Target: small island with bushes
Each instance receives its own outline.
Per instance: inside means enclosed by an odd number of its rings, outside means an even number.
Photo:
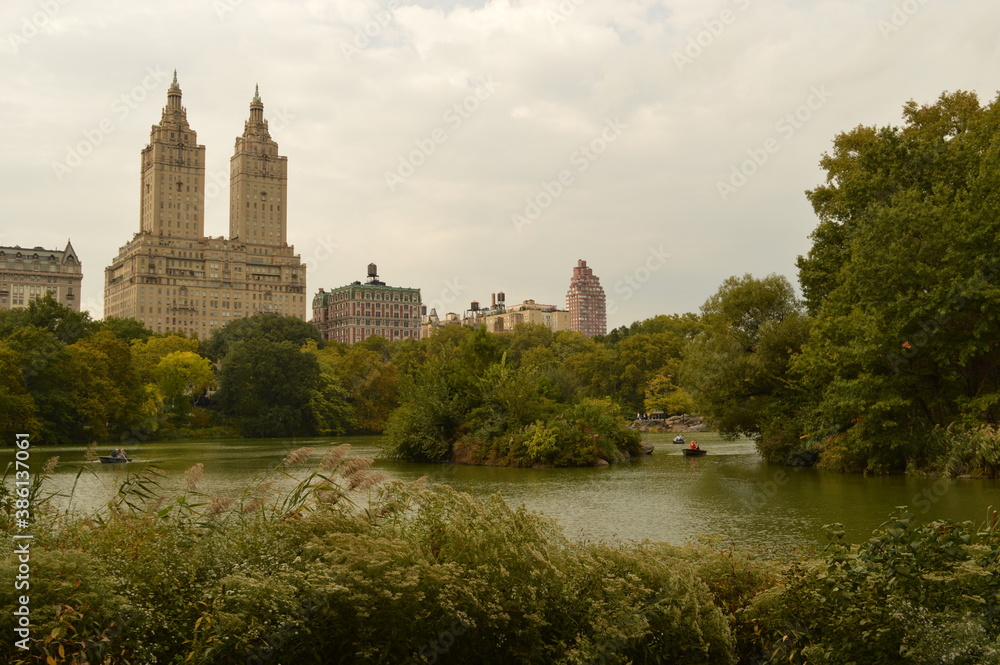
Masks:
[[[463,463],[503,466],[586,466],[603,465],[643,453],[640,432],[629,429],[619,407],[612,400],[586,397],[554,367],[512,363],[499,347],[482,327],[454,350],[427,361],[391,416],[386,429],[388,457],[410,461]]]

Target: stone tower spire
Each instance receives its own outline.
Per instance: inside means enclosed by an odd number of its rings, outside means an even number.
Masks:
[[[268,124],[263,114],[264,108],[257,85],[250,107],[249,119],[245,122],[244,134],[236,139],[235,152],[231,160],[230,181],[230,237],[251,244],[284,247],[287,239],[287,158],[278,154],[278,146],[269,133]]]
[[[158,236],[191,239],[201,238],[204,234],[205,148],[197,143],[197,134],[189,125],[185,109],[181,103],[182,96],[175,69],[173,80],[167,91],[167,104],[163,109],[160,123],[151,128],[149,145],[142,151],[140,183],[141,190],[140,231]]]

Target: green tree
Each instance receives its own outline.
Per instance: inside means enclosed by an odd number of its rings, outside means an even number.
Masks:
[[[5,341],[7,345],[16,355],[16,361],[21,380],[33,399],[39,430],[39,440],[54,444],[62,444],[86,440],[77,422],[76,406],[72,397],[72,387],[69,380],[72,376],[70,355],[66,344],[50,331],[29,325],[14,328]]]
[[[678,415],[692,413],[696,407],[692,398],[680,387],[675,383],[675,376],[680,363],[675,362],[653,377],[647,382],[644,406],[647,413],[661,411],[668,415]]]
[[[164,356],[152,370],[152,376],[168,410],[182,424],[190,414],[193,401],[215,385],[215,378],[210,361],[190,351],[175,351]]]
[[[64,343],[71,344],[85,337],[96,328],[88,312],[77,312],[57,302],[51,294],[46,293],[44,297],[30,301],[27,307],[0,311],[0,337],[10,336],[16,329],[30,326],[49,331]]]
[[[200,346],[199,340],[189,338],[180,333],[167,333],[165,334],[156,334],[145,340],[136,339],[132,341],[133,360],[136,368],[143,380],[150,382],[155,381],[154,370],[163,358],[173,353],[184,352],[198,353]]]
[[[101,331],[68,347],[70,363],[67,377],[74,409],[84,431],[75,433],[74,441],[115,440],[129,438],[142,423],[141,416],[146,411],[144,403],[147,395],[132,364],[129,346],[109,331]]]
[[[314,340],[321,349],[324,345],[324,341],[317,328],[310,323],[294,317],[261,313],[250,317],[237,319],[229,322],[223,327],[212,332],[211,338],[204,342],[204,354],[214,361],[222,360],[238,343],[251,339],[258,339],[276,343],[286,341],[290,342],[297,348],[303,346],[307,340]]]
[[[339,384],[346,392],[352,411],[350,421],[354,427],[370,432],[382,432],[391,412],[398,404],[398,369],[387,359],[388,353],[381,353],[361,345],[355,345],[345,349],[340,353],[325,356],[325,361],[337,375]]]
[[[20,355],[4,341],[0,339],[0,434],[5,442],[14,441],[14,433],[38,432],[39,424],[35,417],[36,410],[34,401],[25,384],[20,369]]]
[[[816,322],[810,339],[794,366],[811,405],[803,425],[822,452],[824,464],[837,468],[886,472],[930,464],[941,453],[927,435],[934,426],[994,424],[1000,420],[1000,379],[995,370],[1000,362],[1000,290],[996,287],[1000,266],[1000,221],[995,213],[1000,195],[1000,103],[981,106],[973,93],[944,93],[933,106],[905,105],[903,127],[859,127],[836,137],[833,152],[822,157],[827,183],[807,193],[820,220],[808,255],[799,259],[800,281]]]
[[[759,280],[748,274],[741,277],[729,277],[702,307],[703,330],[688,347],[681,369],[681,383],[698,405],[703,416],[716,424],[720,432],[729,436],[745,436],[755,439],[762,454],[771,460],[785,460],[798,441],[794,408],[798,398],[795,387],[788,377],[790,359],[799,352],[809,333],[809,322],[791,286],[784,277],[773,274]]]
[[[300,346],[291,341],[273,341],[260,337],[252,337],[232,344],[222,361],[218,377],[220,387],[215,397],[223,412],[237,420],[244,435],[252,437],[306,436],[315,433],[316,424],[309,407],[316,391],[320,389],[320,367],[315,355],[301,352]]]
[[[155,334],[141,322],[133,318],[113,317],[108,317],[95,323],[95,330],[107,330],[126,343],[130,343],[134,341],[146,341]]]

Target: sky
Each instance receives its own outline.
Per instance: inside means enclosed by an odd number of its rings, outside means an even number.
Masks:
[[[730,275],[778,273],[797,285],[796,257],[807,252],[816,218],[804,193],[825,181],[818,162],[837,134],[861,125],[899,125],[904,103],[933,104],[944,91],[971,90],[989,103],[1000,88],[1000,4],[992,0],[350,0],[192,0],[112,2],[104,0],[5,0],[0,7],[0,170],[0,245],[60,249],[71,239],[84,267],[82,306],[102,319],[104,268],[139,228],[139,156],[159,118],[175,68],[191,126],[206,149],[206,234],[228,235],[228,167],[257,85],[273,137],[288,160],[288,239],[308,267],[307,294],[365,279],[370,261],[389,285],[421,288],[424,303],[440,312],[461,312],[503,290],[509,305],[529,299],[563,308],[573,267],[583,258],[600,279],[607,295],[609,329],[660,314],[696,312]]]

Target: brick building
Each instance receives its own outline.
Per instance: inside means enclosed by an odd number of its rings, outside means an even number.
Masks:
[[[607,334],[606,303],[605,294],[599,279],[587,265],[586,261],[579,260],[577,266],[573,268],[573,272],[568,293],[566,297],[569,314],[569,325],[571,330],[582,332],[588,337]]]
[[[421,307],[420,289],[390,286],[379,280],[375,263],[368,265],[368,280],[363,284],[359,280],[328,292],[321,288],[312,300],[313,324],[320,332],[324,339],[353,344],[375,335],[391,341],[410,339],[420,339]]]

